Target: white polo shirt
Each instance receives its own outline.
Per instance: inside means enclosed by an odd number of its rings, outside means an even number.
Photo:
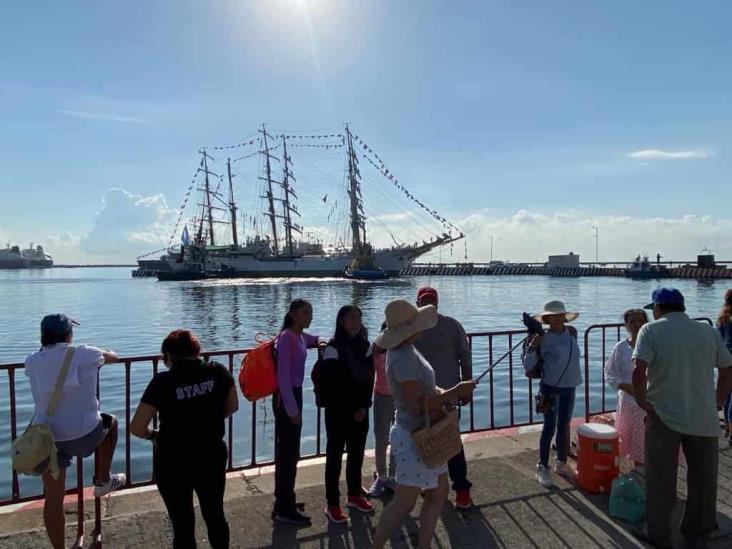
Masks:
[[[105,363],[101,349],[85,345],[77,346],[66,378],[55,414],[50,419],[46,417],[49,402],[69,344],[65,343],[57,343],[43,348],[39,351],[28,356],[25,361],[25,374],[30,380],[31,390],[35,405],[35,413],[34,424],[48,424],[56,441],[65,441],[80,438],[93,430],[101,419],[96,391],[99,367]]]

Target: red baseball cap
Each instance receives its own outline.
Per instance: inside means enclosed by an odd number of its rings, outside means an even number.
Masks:
[[[425,297],[431,297],[437,300],[439,299],[437,290],[431,287],[423,287],[418,290],[417,297],[417,301],[419,301]]]

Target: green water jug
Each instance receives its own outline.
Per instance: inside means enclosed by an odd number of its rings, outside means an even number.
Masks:
[[[609,512],[612,517],[635,523],[643,521],[645,517],[645,490],[635,478],[629,474],[624,474],[613,480],[609,502]]]

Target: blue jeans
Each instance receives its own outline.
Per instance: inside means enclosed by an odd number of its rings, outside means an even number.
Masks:
[[[550,411],[545,414],[543,427],[540,439],[539,460],[542,465],[548,467],[551,442],[556,432],[556,444],[558,451],[557,460],[565,463],[569,452],[570,440],[570,424],[574,409],[576,388],[563,388],[547,385],[542,382],[540,386],[541,393],[550,399],[551,405]]]
[[[727,423],[732,423],[732,392],[727,397],[724,404],[723,408],[724,412],[724,418]],[[732,439],[732,433],[731,436]]]

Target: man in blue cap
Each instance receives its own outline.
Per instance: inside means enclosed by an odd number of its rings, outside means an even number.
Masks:
[[[655,321],[643,326],[639,332],[633,356],[634,365],[633,384],[637,403],[647,412],[645,442],[646,488],[646,539],[656,547],[671,547],[671,516],[675,505],[679,446],[683,449],[687,464],[687,503],[681,529],[687,547],[704,547],[707,539],[716,526],[719,421],[718,409],[732,384],[732,359],[719,334],[711,325],[693,320],[685,313],[684,297],[679,290],[672,288],[657,288],[652,295],[652,302],[644,308],[653,310]],[[714,369],[719,369],[719,380],[715,392]]]
[[[57,450],[56,455],[57,464],[44,463],[39,467],[44,487],[44,523],[53,548],[64,548],[65,521],[63,507],[66,471],[74,456],[88,457],[97,451],[98,476],[94,479],[94,497],[101,497],[122,487],[126,481],[126,474],[111,474],[111,465],[118,435],[118,425],[115,417],[100,412],[96,391],[100,366],[119,360],[115,353],[84,345],[72,346],[73,330],[79,323],[63,314],[52,314],[44,317],[41,323],[41,349],[26,358],[24,371],[29,380],[35,407],[33,423],[46,424],[51,430]],[[49,413],[56,382],[62,377],[62,388],[54,412]],[[60,376],[63,366],[68,361],[65,376]],[[58,475],[56,479],[48,467],[55,471],[57,465]]]

